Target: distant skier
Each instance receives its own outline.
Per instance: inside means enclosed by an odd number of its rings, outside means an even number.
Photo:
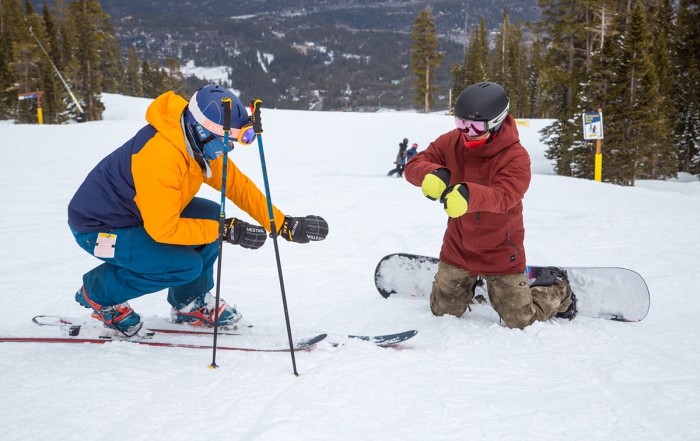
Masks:
[[[508,327],[522,329],[537,320],[545,321],[555,316],[572,320],[577,314],[576,298],[569,285],[566,272],[554,267],[545,268],[530,287],[525,272],[526,265],[522,200],[531,180],[530,157],[520,143],[514,119],[508,115],[509,100],[503,88],[495,83],[484,82],[472,85],[460,93],[454,109],[456,129],[438,137],[426,150],[419,153],[406,165],[406,177],[409,182],[420,187],[427,198],[440,201],[449,217],[440,255],[440,261],[430,297],[430,308],[436,316],[448,314],[460,317],[472,301],[479,274],[486,282],[491,303]]]
[[[396,164],[396,168],[388,172],[387,176],[391,176],[395,173],[397,173],[397,177],[402,177],[405,165],[407,155],[408,139],[404,138],[402,142],[399,145],[399,151],[396,158],[394,164]]]
[[[406,162],[412,158],[417,152],[418,145],[417,143],[413,143],[411,148],[407,149],[407,153]]]
[[[209,85],[197,91],[188,102],[171,91],[161,95],[150,104],[146,113],[147,124],[133,137],[98,163],[79,188],[68,206],[68,223],[79,246],[105,263],[83,275],[83,285],[74,296],[78,303],[93,310],[93,316],[109,327],[131,336],[140,329],[140,318],[126,301],[167,288],[172,320],[197,325],[214,325],[215,299],[209,292],[214,287],[213,266],[218,254],[220,204],[196,196],[203,182],[219,191],[222,185],[223,151],[233,149],[233,141],[246,145],[252,143],[256,136],[246,109],[235,94],[218,85]],[[229,160],[227,164],[227,197],[263,227],[234,218],[225,219],[225,241],[256,250],[264,244],[270,222],[266,196]],[[300,243],[323,240],[328,232],[328,224],[320,216],[290,217],[273,207],[275,223],[280,226],[279,234],[288,241]],[[220,298],[218,325],[233,325],[241,319],[241,313]],[[232,116],[231,143],[225,147],[223,141],[223,100],[231,100]]]

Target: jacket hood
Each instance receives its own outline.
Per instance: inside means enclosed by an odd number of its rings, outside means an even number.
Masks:
[[[170,91],[159,96],[149,105],[146,115],[146,120],[162,135],[181,150],[186,151],[185,137],[180,122],[183,111],[188,104],[183,98]]]

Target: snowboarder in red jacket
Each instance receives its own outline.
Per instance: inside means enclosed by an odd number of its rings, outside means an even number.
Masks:
[[[461,316],[472,302],[479,275],[486,281],[491,303],[508,327],[522,329],[537,320],[545,321],[555,316],[571,319],[577,314],[576,299],[569,285],[566,271],[552,267],[546,268],[530,287],[525,271],[526,265],[522,200],[531,180],[530,157],[520,142],[514,118],[508,115],[509,100],[503,88],[495,83],[484,82],[472,85],[460,93],[454,109],[456,129],[440,136],[424,151],[413,157],[406,166],[405,175],[409,182],[420,187],[427,198],[440,201],[449,217],[440,255],[440,262],[431,293],[430,304],[432,312],[439,316],[446,314]]]

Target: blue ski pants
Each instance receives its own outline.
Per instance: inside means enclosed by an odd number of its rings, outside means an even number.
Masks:
[[[168,302],[176,308],[180,309],[198,297],[212,289],[214,285],[213,266],[218,254],[218,241],[208,244],[192,246],[163,244],[155,241],[148,235],[143,226],[135,226],[104,231],[117,236],[114,258],[100,258],[104,263],[83,275],[83,284],[91,300],[103,306],[111,306],[168,288]],[[183,210],[180,217],[218,220],[220,215],[220,205],[208,200],[195,197]],[[70,227],[78,245],[93,256],[98,233],[81,233]]]

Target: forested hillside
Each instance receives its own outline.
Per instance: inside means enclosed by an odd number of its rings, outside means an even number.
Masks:
[[[349,1],[270,0],[233,2],[221,0],[195,2],[177,2],[162,0],[102,0],[102,7],[109,17],[125,56],[127,48],[136,47],[140,58],[164,60],[170,56],[183,64],[192,59],[196,66],[227,66],[231,68],[230,87],[240,91],[243,99],[261,98],[268,106],[299,109],[322,108],[326,110],[373,110],[380,107],[412,108],[412,75],[409,69],[410,32],[420,9],[425,8],[428,2],[359,0]],[[444,61],[436,73],[436,107],[448,109],[447,99],[452,82],[450,67],[462,59],[465,39],[465,19],[470,29],[483,15],[488,24],[497,30],[504,7],[524,21],[537,20],[540,14],[535,0],[523,2],[497,0],[486,4],[475,1],[430,1],[440,37],[438,50],[445,53]],[[204,81],[190,78],[188,84],[190,92],[202,85]]]
[[[414,109],[424,100],[424,111],[447,110],[465,86],[482,81],[494,81],[504,86],[510,98],[510,115],[522,118],[551,118],[556,121],[543,131],[548,158],[555,161],[557,174],[592,179],[597,146],[581,137],[581,113],[601,109],[605,117],[605,164],[601,180],[632,186],[637,179],[662,179],[676,176],[677,171],[699,173],[700,165],[700,0],[545,0],[476,2],[472,0],[431,2],[354,0],[340,1],[293,0],[224,1],[108,0],[54,0],[46,4],[35,0],[0,0],[0,118],[26,123],[38,121],[38,100],[22,100],[35,91],[42,91],[47,123],[64,123],[82,103],[86,120],[101,119],[104,108],[100,98],[103,91],[150,98],[171,89],[184,96],[213,80],[235,90],[244,101],[261,98],[265,106],[290,109],[372,111],[383,108]],[[436,39],[432,68],[423,70],[410,55],[418,45],[413,37],[420,14],[428,18],[423,25]],[[61,71],[78,99],[70,99],[53,72]],[[421,98],[421,78],[431,79]]]

